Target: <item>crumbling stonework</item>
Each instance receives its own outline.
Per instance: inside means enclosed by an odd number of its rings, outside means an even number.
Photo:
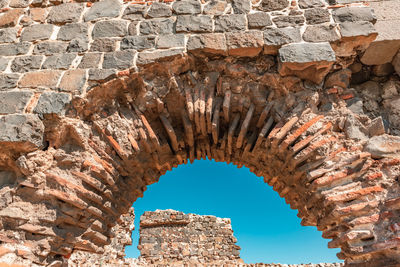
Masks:
[[[400,187],[399,92],[400,56],[395,42],[373,42],[380,32],[373,26],[397,22],[391,11],[374,2],[376,13],[364,4],[346,0],[312,1],[302,0],[220,1],[126,2],[115,0],[69,2],[48,0],[4,0],[0,5],[0,262],[34,266],[67,264],[72,254],[81,251],[104,254],[111,241],[113,228],[122,214],[126,214],[136,199],[165,172],[190,160],[210,158],[248,168],[276,190],[298,213],[303,225],[316,226],[330,242],[328,246],[342,248],[337,257],[345,260],[347,266],[395,266],[400,263],[399,238]],[[381,38],[397,38],[382,30]],[[383,5],[397,5],[399,1],[384,1]]]

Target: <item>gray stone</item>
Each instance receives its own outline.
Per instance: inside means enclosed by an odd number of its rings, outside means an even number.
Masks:
[[[209,54],[214,55],[214,54],[223,55],[227,55],[227,49],[226,38],[225,34],[221,33],[206,33],[208,34],[191,35],[188,40],[187,45],[187,50],[192,53],[201,55],[205,54]]]
[[[16,42],[17,38],[18,28],[6,28],[4,29],[0,29],[0,43],[9,43]]]
[[[227,2],[225,1],[215,0],[211,0],[213,1],[209,1],[204,7],[204,11],[203,9],[204,14],[209,15],[220,15],[224,14],[225,11],[227,6]]]
[[[69,69],[73,61],[76,57],[76,54],[68,53],[64,53],[66,54],[61,54],[47,57],[44,63],[43,64],[42,69]]]
[[[38,56],[40,55],[36,56],[24,56],[16,57],[13,61],[11,65],[11,70],[14,72],[24,73],[27,72],[40,69],[42,62],[44,56]]]
[[[137,26],[139,22],[134,21],[136,22],[131,22],[128,27],[128,35],[138,35],[138,31]]]
[[[44,126],[42,122],[37,115],[31,114],[12,114],[0,116],[0,142],[1,146],[7,145],[12,145],[12,148],[19,150],[18,152],[27,152],[32,151],[43,145]]]
[[[299,26],[303,25],[305,20],[304,21],[304,17],[301,15],[297,15],[293,16],[289,15],[290,16],[280,16],[273,18],[273,22],[277,25],[276,26],[281,28],[283,27],[298,26]]]
[[[118,17],[120,13],[121,9],[121,3],[117,0],[102,0],[104,1],[95,2],[89,10],[85,13],[84,17],[84,21],[90,21],[95,20],[100,18],[109,17],[109,18]]]
[[[157,2],[153,2],[153,3],[147,13],[147,17],[153,18],[168,17],[172,16],[172,11],[170,6],[164,3]]]
[[[385,128],[383,120],[384,119],[380,116],[371,121],[371,122],[368,126],[368,128],[370,136],[376,136],[380,135],[385,134]]]
[[[287,8],[289,5],[289,1],[287,0],[262,0],[260,6],[263,11],[267,11],[267,12],[271,11],[280,10]]]
[[[143,19],[143,14],[144,14],[146,10],[146,6],[144,5],[129,5],[125,10],[122,17],[123,19],[127,19],[132,21],[139,20]]]
[[[109,80],[115,77],[116,75],[116,74],[115,70],[107,69],[100,69],[97,68],[93,69],[89,69],[89,76],[88,80],[93,81],[103,82],[107,80]]]
[[[174,30],[174,20],[169,18],[163,19],[165,18],[160,18],[162,19],[154,19],[142,21],[140,24],[140,33],[144,35],[148,35],[150,34],[154,35],[163,34],[172,34]]]
[[[61,53],[65,53],[67,49],[68,44],[64,42],[58,41],[44,41],[36,44],[33,51],[33,54],[40,54],[49,55]]]
[[[249,13],[251,9],[251,5],[250,0],[232,0],[232,7],[234,11],[235,14],[245,14]]]
[[[342,8],[334,9],[332,12],[333,17],[335,21],[339,23],[342,22],[349,22],[364,21],[368,21],[374,23],[376,22],[376,17],[372,8],[366,7],[344,7]]]
[[[80,53],[84,52],[88,50],[88,42],[82,39],[78,38],[74,39],[72,39],[69,43],[67,48],[67,52],[70,53],[71,53],[75,52]]]
[[[183,34],[171,34],[169,35],[160,35],[157,40],[157,48],[160,49],[164,49],[178,47],[184,47],[185,45],[185,35]]]
[[[337,28],[333,25],[318,25],[314,26],[308,26],[305,31],[303,35],[303,37],[304,41],[309,42],[331,42],[336,41],[340,39],[340,36],[337,30]]]
[[[172,6],[173,10],[176,14],[197,14],[201,13],[201,5],[199,1],[197,0],[181,0],[183,1],[178,1],[174,2]]]
[[[26,26],[22,32],[20,39],[22,41],[31,41],[44,40],[49,39],[52,34],[54,27],[53,25],[47,24],[36,24],[27,27]]]
[[[265,45],[269,45],[278,46],[291,43],[300,42],[301,40],[300,28],[282,28],[281,29],[275,28],[271,28],[264,31],[264,41]]]
[[[100,39],[95,39],[92,43],[90,49],[91,52],[95,51],[102,52],[111,52],[115,51],[116,47],[116,41],[112,39],[106,38],[98,38]]]
[[[368,140],[369,134],[368,130],[364,127],[364,125],[355,117],[356,116],[351,114],[346,117],[346,120],[344,126],[344,131],[346,135],[347,138],[363,142]]]
[[[393,66],[397,74],[400,76],[400,50],[394,57],[392,63]]]
[[[0,92],[0,112],[1,114],[22,113],[33,94],[33,92],[29,91],[25,91],[20,90],[16,91],[10,91]]]
[[[74,3],[67,3],[52,7],[47,18],[48,23],[57,24],[61,24],[73,22],[77,22],[79,20],[81,15],[83,11],[83,6],[82,4]]]
[[[20,75],[18,74],[8,74],[0,73],[0,90],[12,89],[16,88]]]
[[[0,56],[8,56],[23,55],[28,53],[31,46],[31,44],[27,42],[24,42],[20,43],[6,44],[0,45]]]
[[[66,93],[50,92],[45,92],[41,94],[41,95],[35,108],[33,112],[37,114],[43,115],[48,114],[55,114],[63,116],[65,115],[66,108],[69,103],[70,103],[71,99],[71,95]]]
[[[364,110],[363,108],[364,104],[361,98],[357,97],[355,97],[348,100],[346,100],[347,108],[353,112],[353,113],[358,114],[364,114]]]
[[[400,137],[398,136],[393,136],[386,134],[382,134],[384,135],[374,136],[369,139],[364,148],[364,151],[369,152],[373,158],[392,157],[396,156],[396,157],[400,156]]]
[[[69,41],[78,38],[84,40],[88,40],[88,25],[85,23],[70,23],[60,27],[57,38],[58,40]]]
[[[341,23],[339,24],[340,28],[340,32],[343,38],[344,37],[367,36],[368,36],[372,34],[376,34],[376,31],[373,25],[369,22],[360,21],[358,22],[347,22]]]
[[[0,71],[4,71],[7,67],[10,60],[9,58],[3,57],[0,56]]]
[[[334,51],[332,49],[329,43],[298,43],[294,44],[289,44],[279,49],[279,58],[281,62],[295,62],[300,63],[313,62],[324,61],[333,62],[336,60]]]
[[[391,98],[384,100],[383,103],[384,107],[387,112],[388,117],[390,124],[390,126],[393,128],[397,128],[397,130],[400,126],[400,96],[395,96]]]
[[[262,28],[267,26],[271,26],[272,24],[272,22],[268,13],[262,12],[255,12],[257,13],[252,13],[247,15],[248,25],[249,28],[252,29]]]
[[[96,23],[93,29],[92,34],[93,38],[112,37],[121,37],[126,35],[127,33],[127,22],[125,21],[109,20],[111,21],[100,21]]]
[[[299,0],[298,3],[299,7],[303,9],[319,7],[323,7],[324,5],[324,3],[320,0]]]
[[[143,65],[150,64],[156,62],[160,62],[170,60],[177,57],[182,57],[185,49],[181,49],[177,48],[179,49],[158,50],[157,50],[153,52],[140,52],[138,55],[137,61],[137,65]]]
[[[146,49],[154,48],[155,46],[155,36],[130,36],[123,38],[121,42],[121,50],[134,49],[140,51]]]
[[[83,56],[79,65],[78,68],[84,68],[82,69],[89,68],[98,68],[100,63],[101,57],[102,59],[102,54],[100,53],[85,53]]]
[[[304,15],[308,24],[318,24],[331,21],[330,20],[330,14],[328,10],[323,8],[313,8],[305,10]]]
[[[182,15],[177,17],[176,30],[178,32],[212,32],[213,28],[213,22],[210,16],[198,16],[186,15]]]
[[[220,16],[215,19],[215,31],[218,32],[242,31],[246,30],[247,23],[246,18],[246,16],[242,14],[233,14],[229,15],[224,15]]]
[[[382,89],[382,98],[385,99],[389,99],[395,96],[399,95],[400,89],[400,83],[394,80],[389,80],[383,84]]]
[[[134,64],[134,60],[133,62],[134,57],[137,52],[133,50],[126,50],[124,51],[118,51],[110,53],[105,53],[104,55],[103,68],[106,69],[126,69],[131,68]]]

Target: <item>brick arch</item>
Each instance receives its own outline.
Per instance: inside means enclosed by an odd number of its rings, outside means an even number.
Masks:
[[[1,4],[0,26],[9,41],[0,45],[0,67],[1,109],[0,154],[1,199],[0,204],[0,259],[28,265],[60,264],[75,251],[104,252],[103,247],[110,242],[110,229],[143,193],[147,186],[157,181],[167,171],[180,164],[206,157],[247,167],[277,191],[298,213],[303,225],[316,226],[330,242],[328,246],[342,248],[338,256],[350,266],[386,266],[399,264],[399,201],[398,138],[387,135],[376,141],[374,136],[382,133],[382,122],[375,133],[363,129],[374,126],[369,116],[359,116],[347,108],[345,101],[354,95],[349,86],[349,66],[354,63],[377,35],[372,24],[376,20],[369,8],[347,8],[328,11],[339,7],[316,1],[317,8],[305,1],[279,1],[280,7],[271,5],[271,1],[264,1],[259,5],[244,1],[227,1],[225,10],[205,8],[209,3],[159,3],[144,6],[115,0],[106,0],[93,3],[66,3],[59,5],[61,1],[29,1],[23,3],[8,0]],[[314,29],[324,30],[331,33],[312,40]],[[377,144],[381,140],[391,141],[390,146]],[[81,38],[70,37],[78,29]],[[346,14],[356,21],[346,22]],[[289,11],[297,21],[290,21]]]

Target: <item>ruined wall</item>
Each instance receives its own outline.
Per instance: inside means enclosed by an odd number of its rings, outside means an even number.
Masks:
[[[67,263],[74,253],[81,251],[102,254],[112,241],[113,229],[121,215],[127,213],[135,200],[142,196],[147,187],[172,168],[191,160],[208,158],[247,167],[266,182],[297,211],[303,225],[316,226],[324,238],[332,239],[328,246],[342,248],[338,256],[349,266],[395,266],[399,263],[400,143],[398,117],[399,49],[373,49],[373,60],[366,62],[364,57],[377,34],[373,24],[383,20],[392,23],[397,20],[385,15],[387,8],[375,13],[363,3],[345,5],[342,1],[296,0],[228,1],[184,1],[147,3],[106,0],[95,2],[72,2],[29,0],[1,1],[0,30],[0,144],[0,262],[36,266]],[[385,63],[373,63],[384,57]]]

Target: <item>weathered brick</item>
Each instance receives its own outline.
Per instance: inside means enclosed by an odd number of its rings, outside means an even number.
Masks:
[[[68,69],[71,65],[73,61],[76,57],[76,54],[70,53],[67,53],[63,54],[56,55],[50,56],[48,56],[43,64],[42,69]]]
[[[210,16],[198,16],[186,15],[182,15],[177,17],[176,27],[176,31],[179,32],[212,32],[213,26],[213,22]]]
[[[47,18],[48,23],[58,24],[62,24],[66,23],[77,22],[80,18],[81,15],[83,11],[83,5],[78,3],[66,3],[51,8],[51,9]]]
[[[7,11],[1,15],[0,16],[0,28],[11,27],[13,27],[17,25],[19,18],[26,12],[22,9],[13,9],[8,11]]]
[[[19,86],[23,88],[27,87],[28,88],[35,88],[39,87],[50,88],[54,88],[57,84],[61,73],[60,71],[48,70],[43,70],[45,71],[40,71],[25,73],[19,82]]]
[[[162,34],[172,34],[174,30],[174,20],[170,18],[165,18],[167,19],[155,19],[142,21],[140,24],[140,33],[146,35],[153,34],[151,35],[157,34],[155,35]]]
[[[45,24],[34,24],[36,25],[29,26],[24,28],[20,37],[21,41],[31,41],[44,40],[49,39],[52,34],[54,27],[53,25]]]
[[[65,115],[65,110],[71,99],[71,95],[66,93],[50,92],[45,92],[41,94],[37,104],[35,108],[34,109],[34,113],[41,114],[41,115],[48,114],[52,114]]]
[[[127,22],[125,21],[100,21],[95,24],[92,33],[93,38],[112,37],[118,37],[125,36],[127,33]]]
[[[14,72],[18,72],[22,73],[40,69],[42,63],[43,57],[44,56],[19,56],[21,57],[16,57],[12,62],[11,66],[11,70]]]
[[[140,51],[145,49],[154,48],[155,46],[155,36],[130,36],[123,38],[121,42],[121,50],[134,49]]]
[[[123,51],[118,51],[110,53],[105,53],[104,55],[103,68],[106,69],[124,69],[131,68],[134,64],[133,60],[136,53],[136,51],[132,50],[127,50]]]
[[[241,14],[232,14],[230,15],[226,15],[218,16],[215,20],[215,31],[218,32],[242,31],[246,30],[247,26],[246,16]]]
[[[197,0],[183,0],[181,1],[177,1],[173,3],[172,7],[175,13],[178,14],[197,14],[201,13],[201,5],[199,1]]]
[[[77,69],[76,70],[72,70],[66,71],[61,79],[60,85],[58,86],[62,92],[63,91],[70,92],[75,94],[79,94],[83,93],[84,86],[86,81],[86,70]]]
[[[6,28],[4,29],[0,29],[0,43],[9,43],[16,42],[17,38],[17,34],[18,30],[17,28]]]
[[[16,91],[9,91],[1,92],[0,90],[0,113],[3,114],[22,113],[33,94],[31,91],[25,91],[20,90]]]
[[[27,42],[22,42],[20,43],[6,44],[0,45],[0,55],[3,56],[8,56],[23,55],[28,53],[31,46],[31,44]]]
[[[91,7],[85,14],[84,17],[84,21],[90,21],[106,17],[112,17],[110,18],[116,17],[120,14],[121,8],[121,3],[117,0],[102,0],[104,1],[95,2]]]

